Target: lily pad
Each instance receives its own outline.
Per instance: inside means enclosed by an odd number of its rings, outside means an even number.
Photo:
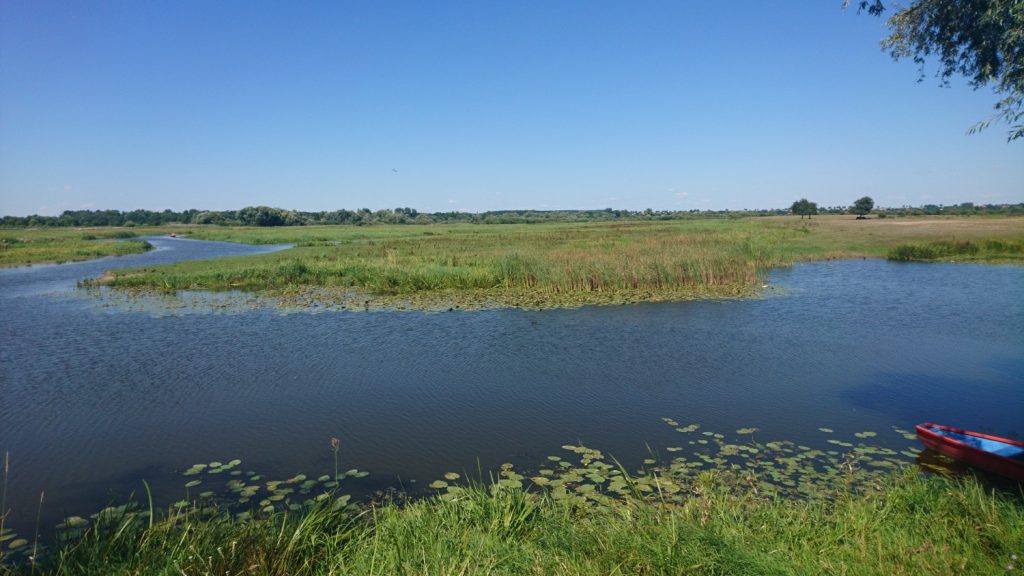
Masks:
[[[57,528],[77,528],[86,526],[89,522],[85,519],[81,517],[77,516],[72,516],[67,518],[64,522],[58,525]]]
[[[334,501],[332,505],[332,511],[337,511],[347,505],[351,497],[351,496],[347,494],[341,496]]]
[[[436,480],[427,486],[434,489],[443,489],[448,487],[448,482],[441,480]]]
[[[200,480],[193,480],[191,481],[186,483],[185,486],[187,488],[191,488],[199,485],[203,482]]]
[[[28,540],[21,538],[23,539],[18,539],[11,541],[8,545],[9,550],[15,550],[23,547],[28,544]]]
[[[854,445],[853,444],[834,439],[830,439],[826,442],[833,444],[844,447],[851,447]]]
[[[449,472],[443,475],[446,480],[452,481],[456,480],[460,478],[460,474],[452,472]]]

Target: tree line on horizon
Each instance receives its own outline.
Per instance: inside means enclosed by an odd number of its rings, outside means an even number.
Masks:
[[[649,209],[639,211],[611,209],[589,210],[502,210],[477,213],[455,211],[427,213],[412,208],[339,210],[313,212],[299,211],[263,206],[250,206],[239,210],[203,211],[192,209],[182,211],[120,210],[68,210],[57,216],[0,216],[0,227],[106,227],[160,226],[168,224],[272,227],[277,226],[329,225],[425,224],[448,223],[501,224],[557,222],[636,221],[678,220],[700,218],[735,218],[759,216],[838,214],[864,214],[863,205],[818,207],[816,203],[801,199],[788,209],[734,210],[703,210],[661,211]],[[930,204],[918,207],[878,208],[874,210],[878,217],[892,217],[932,215],[1024,215],[1024,203],[1010,204],[977,204],[966,202],[949,206]]]

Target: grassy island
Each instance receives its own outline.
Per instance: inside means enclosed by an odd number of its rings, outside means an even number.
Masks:
[[[188,289],[257,291],[290,298],[297,304],[319,301],[355,306],[388,306],[416,308],[510,306],[539,307],[744,296],[753,294],[762,286],[767,269],[807,260],[872,257],[914,258],[918,253],[956,261],[1024,262],[1024,218],[933,218],[854,220],[847,216],[801,220],[785,217],[610,223],[555,223],[516,225],[486,225],[250,227],[199,227],[179,230],[193,238],[257,244],[294,244],[293,249],[267,254],[115,271],[103,281],[112,287],[170,291]],[[913,248],[919,246],[953,246],[948,252]]]
[[[148,242],[136,239],[137,234],[127,229],[90,229],[86,230],[50,229],[0,229],[0,267],[6,267],[46,263],[59,263],[81,261],[110,256],[118,256],[145,252],[153,248]]]

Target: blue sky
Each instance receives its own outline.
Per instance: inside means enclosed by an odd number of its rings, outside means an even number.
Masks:
[[[254,204],[305,210],[411,207],[424,211],[519,209],[731,209],[784,207],[803,196],[824,205],[847,205],[866,194],[882,205],[1024,202],[1024,140],[1008,144],[1003,124],[969,137],[965,129],[990,115],[996,98],[990,89],[974,91],[960,79],[941,89],[931,67],[922,83],[913,62],[895,62],[879,49],[885,20],[841,10],[841,1],[741,2],[73,2],[6,0],[0,5],[0,214],[57,214],[66,209],[233,209]]]

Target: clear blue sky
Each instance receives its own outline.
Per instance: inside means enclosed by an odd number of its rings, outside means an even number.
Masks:
[[[847,205],[864,194],[884,205],[1024,202],[1024,141],[1007,144],[1004,124],[969,137],[965,129],[990,115],[996,98],[990,89],[973,90],[957,77],[950,88],[939,88],[932,68],[920,84],[913,62],[894,62],[879,49],[885,20],[841,10],[841,0],[705,2],[181,2],[4,0],[0,5],[0,214],[57,214],[66,209],[233,209],[256,204],[303,210],[411,207],[424,211],[518,209],[731,209],[785,207],[804,195],[824,206]]]

